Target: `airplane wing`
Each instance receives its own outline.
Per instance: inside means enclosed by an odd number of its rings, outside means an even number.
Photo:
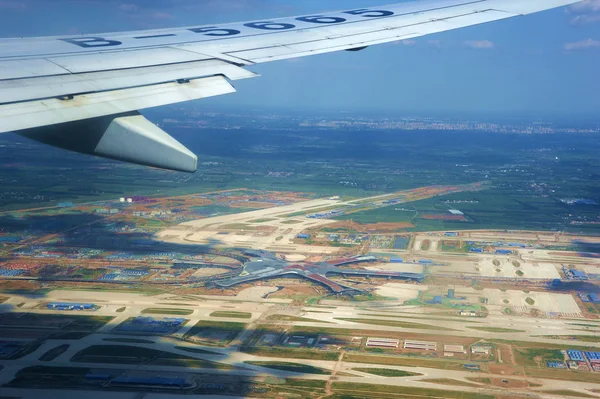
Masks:
[[[144,118],[138,110],[235,92],[232,81],[258,76],[244,68],[255,64],[342,50],[357,51],[376,44],[397,41],[528,14],[575,3],[580,0],[424,0],[372,8],[356,9],[270,20],[169,29],[74,36],[35,38],[0,39],[0,133],[14,132],[51,145],[79,152],[140,164],[176,170],[192,172],[196,170],[197,157],[168,134]]]

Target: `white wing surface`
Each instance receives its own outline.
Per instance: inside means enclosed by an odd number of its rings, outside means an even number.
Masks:
[[[88,36],[0,39],[0,133],[12,131],[48,144],[72,150],[141,164],[186,171],[195,171],[197,158],[190,151],[137,113],[141,109],[235,92],[232,81],[257,76],[243,67],[260,63],[343,50],[359,50],[371,45],[402,40],[537,12],[578,2],[573,0],[426,0],[365,9],[354,9],[295,17],[240,23],[144,31],[98,34]]]

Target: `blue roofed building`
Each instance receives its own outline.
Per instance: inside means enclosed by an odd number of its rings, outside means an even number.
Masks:
[[[574,269],[570,269],[570,273],[571,273],[573,279],[580,280],[588,280],[588,277],[586,273],[585,272]]]
[[[582,351],[576,350],[567,350],[567,353],[569,357],[572,361],[585,361],[584,353]]]
[[[600,352],[595,352],[587,351],[589,352],[585,352],[586,357],[587,357],[590,362],[600,362]]]
[[[92,303],[66,303],[56,302],[52,302],[47,304],[47,309],[52,310],[70,310],[68,311],[77,310],[96,310],[96,305]]]
[[[0,276],[5,277],[15,277],[25,273],[25,271],[24,270],[16,269],[0,269]]]

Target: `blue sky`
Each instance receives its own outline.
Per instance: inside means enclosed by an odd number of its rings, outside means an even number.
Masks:
[[[252,68],[263,77],[235,83],[239,93],[218,98],[203,100],[207,107],[255,108],[266,107],[301,109],[319,108],[336,111],[381,110],[400,114],[419,112],[429,114],[456,112],[550,115],[600,115],[600,0],[588,0],[578,5],[520,18],[425,37],[406,42],[376,46],[357,53],[344,52],[260,65]],[[0,0],[0,37],[71,34],[220,23],[315,13],[330,10],[369,7],[385,4],[385,0],[31,0]]]

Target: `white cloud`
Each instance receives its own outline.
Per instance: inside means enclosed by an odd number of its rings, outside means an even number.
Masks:
[[[466,41],[465,44],[467,46],[474,49],[490,49],[494,48],[494,43],[488,40],[480,40],[478,41]]]
[[[582,15],[578,15],[571,19],[571,24],[576,25],[583,25],[600,22],[600,14],[586,14]]]
[[[408,46],[412,46],[416,44],[417,42],[414,40],[410,40],[406,39],[408,40],[402,40],[400,43],[403,45]]]
[[[567,43],[564,45],[564,49],[568,51],[579,50],[595,48],[600,48],[600,41],[595,40],[591,39],[587,39],[577,42]]]
[[[119,10],[125,12],[135,12],[139,11],[140,7],[138,5],[130,3],[123,3],[122,5],[121,3],[118,7]]]
[[[431,46],[433,47],[440,48],[442,47],[442,42],[439,40],[430,40],[426,43]]]
[[[584,0],[584,1],[577,3],[574,4],[569,7],[569,11],[577,13],[590,12],[596,12],[600,11],[600,0]]]
[[[600,0],[586,0],[572,5],[567,9],[567,13],[576,14],[569,22],[573,25],[585,25],[600,22]]]
[[[168,13],[164,12],[155,12],[151,14],[152,18],[158,20],[164,20],[172,19],[176,18],[172,15]]]

